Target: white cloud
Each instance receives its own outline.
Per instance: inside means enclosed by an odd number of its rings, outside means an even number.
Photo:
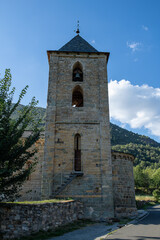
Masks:
[[[115,80],[113,81],[111,80],[109,84],[109,94],[110,108],[110,112],[111,118],[119,121],[123,124],[129,124],[131,128],[139,128],[143,127],[149,130],[152,134],[156,136],[160,136],[160,88],[154,88],[150,86],[146,85],[138,86],[140,85],[133,85],[127,80],[124,79],[119,82]]]
[[[146,31],[148,31],[148,27],[143,25],[142,24],[142,29]]]
[[[91,43],[94,44],[95,44],[95,40],[92,40]]]
[[[139,50],[139,48],[141,44],[142,43],[136,42],[130,42],[132,43],[127,42],[127,46],[134,52],[138,50]]]

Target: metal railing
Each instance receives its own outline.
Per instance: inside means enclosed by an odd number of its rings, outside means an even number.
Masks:
[[[72,161],[71,161],[66,164],[63,165],[65,166],[62,165],[59,172],[54,175],[53,180],[56,179],[57,179],[58,176],[60,176],[60,184],[64,183],[63,182],[64,176],[64,174],[67,174],[65,172],[66,168],[70,165],[72,165]],[[72,167],[69,173],[69,175],[72,171]]]

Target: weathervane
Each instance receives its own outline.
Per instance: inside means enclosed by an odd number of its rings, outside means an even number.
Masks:
[[[77,22],[77,31],[76,32],[78,36],[80,32],[79,29],[79,19]]]

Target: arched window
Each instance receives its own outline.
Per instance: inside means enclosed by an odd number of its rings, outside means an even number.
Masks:
[[[83,91],[81,87],[80,86],[76,86],[73,91],[72,96],[72,106],[75,107],[83,107]]]
[[[73,67],[73,73],[72,80],[76,82],[79,81],[77,82],[82,82],[83,80],[83,76],[82,65],[78,62],[76,62]]]
[[[76,134],[74,140],[74,170],[77,171],[81,171],[81,138],[80,134]]]

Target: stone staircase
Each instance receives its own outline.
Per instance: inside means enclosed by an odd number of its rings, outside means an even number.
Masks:
[[[70,184],[76,177],[81,176],[84,174],[81,172],[75,172],[73,173],[69,173],[71,174],[67,177],[69,178],[66,178],[62,184],[55,190],[52,196],[52,198],[54,198],[66,188],[66,186]]]

